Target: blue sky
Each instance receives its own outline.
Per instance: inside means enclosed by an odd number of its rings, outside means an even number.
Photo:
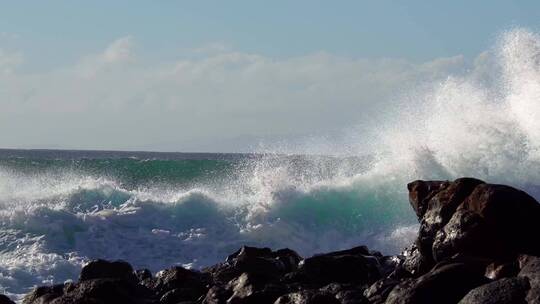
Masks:
[[[21,127],[18,135],[0,137],[0,146],[180,150],[220,150],[219,145],[200,144],[199,141],[210,143],[217,139],[266,136],[285,137],[355,124],[354,111],[369,107],[402,91],[404,83],[408,85],[452,71],[462,69],[464,62],[472,63],[478,55],[492,47],[502,31],[522,26],[535,32],[540,26],[540,4],[536,1],[433,1],[429,2],[393,1],[87,1],[4,1],[0,13],[0,70],[5,72],[3,101],[12,112],[4,114],[3,127],[19,126],[14,117],[31,119],[30,110],[41,111],[44,134],[36,138],[30,127]],[[151,107],[149,99],[138,104],[136,100],[156,95],[159,100],[168,99],[171,112],[194,108],[200,117],[210,114],[214,99],[222,99],[221,107],[240,110],[212,119],[212,125],[199,132],[186,130],[156,137],[146,130],[140,130],[143,138],[131,138],[128,128],[108,137],[107,127],[119,126],[119,112],[145,122],[143,109],[130,111],[129,106],[135,104]],[[138,73],[138,79],[166,73],[166,67],[189,67],[191,75],[204,71],[202,77],[183,82],[179,89],[171,78],[154,78],[146,82],[154,84],[131,94],[125,94],[138,81],[127,77]],[[66,116],[94,116],[103,129],[90,125],[96,121],[73,119],[87,125],[78,130],[88,140],[84,142],[51,121]],[[253,127],[259,116],[279,118],[281,113],[309,109],[299,116],[290,117],[285,127],[272,127],[271,121],[259,129]],[[72,81],[75,70],[84,74],[85,79],[71,85],[69,107],[56,102],[64,95],[58,83]],[[389,93],[370,91],[372,75],[390,73],[404,78],[379,84]],[[247,94],[240,92],[244,74],[260,68],[249,81],[260,78],[260,90]],[[316,101],[291,89],[309,85],[320,88],[319,97],[328,94],[327,99]],[[297,77],[313,76],[311,85],[287,82],[299,69],[311,72]],[[351,84],[337,96],[330,97],[330,89],[342,84],[332,83],[329,74]],[[228,84],[229,91],[215,87],[216,96],[210,96],[202,89],[219,85],[219,77],[234,82]],[[326,110],[325,105],[333,107],[335,120],[320,124]],[[156,111],[155,124],[163,123],[163,128],[179,129],[185,126],[160,122]],[[106,99],[115,100],[116,108],[106,110],[100,103]],[[275,100],[289,100],[270,109],[262,104],[275,104]],[[275,86],[267,86],[269,73],[274,73]],[[431,62],[437,62],[435,70],[422,70]],[[79,106],[73,105],[79,98],[87,101]],[[116,85],[106,88],[103,78]],[[356,84],[364,91],[349,91]],[[236,70],[238,64],[246,69],[241,73]],[[358,70],[347,70],[356,63]],[[243,98],[242,106],[233,103]],[[156,101],[155,108],[164,107]],[[296,102],[304,104],[294,109]],[[213,64],[214,70],[204,69]],[[242,108],[251,110],[241,114]]]
[[[143,48],[145,55],[152,58],[177,56],[178,50],[219,42],[243,51],[275,56],[296,56],[315,51],[323,50],[338,54],[367,57],[402,57],[421,60],[458,54],[474,55],[487,48],[491,44],[495,34],[516,25],[537,29],[540,24],[540,4],[536,1],[440,1],[424,2],[396,1],[310,1],[50,1],[27,2],[17,1],[5,1],[0,12],[0,27],[3,32],[17,35],[21,38],[9,43],[12,47],[23,47],[40,64],[54,64],[67,60],[74,60],[85,51],[99,49],[118,37],[132,35]]]

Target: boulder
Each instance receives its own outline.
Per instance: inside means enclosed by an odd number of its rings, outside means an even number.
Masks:
[[[520,273],[519,271],[518,277],[524,277],[528,279],[530,285],[530,289],[527,294],[526,299],[529,304],[540,304],[540,257],[538,256],[523,255],[519,257]]]
[[[257,304],[263,304],[267,303],[272,304],[280,296],[288,292],[288,291],[284,286],[266,282],[265,278],[251,274],[245,273],[228,283],[228,287],[232,292],[232,294],[227,301],[227,303],[236,304],[246,304],[250,303]]]
[[[282,296],[277,299],[273,304],[340,304],[339,300],[336,299],[333,295],[315,290],[302,290],[302,291],[290,293]]]
[[[119,260],[115,261],[108,261],[99,259],[90,262],[83,267],[80,274],[79,281],[91,280],[101,278],[110,278],[124,280],[134,282],[138,281],[137,277],[134,272],[130,264],[124,261]]]
[[[540,204],[530,196],[524,192],[508,186],[492,184],[487,184],[483,181],[471,178],[461,178],[452,182],[446,181],[415,181],[408,185],[410,202],[418,217],[420,224],[419,234],[414,245],[405,254],[404,268],[412,274],[417,276],[425,273],[438,262],[448,259],[457,254],[489,258],[495,260],[509,260],[521,253],[540,255],[540,242],[532,242],[540,228]]]
[[[484,277],[485,265],[481,263],[453,261],[449,261],[439,263],[429,272],[415,279],[406,279],[394,287],[388,296],[385,303],[390,304],[411,304],[436,303],[445,304],[456,303],[466,295],[469,290],[488,282],[487,278]]]
[[[209,276],[197,271],[186,269],[180,266],[175,266],[161,271],[157,273],[155,278],[149,284],[145,285],[154,292],[159,297],[164,301],[177,301],[173,303],[182,301],[195,300],[205,295],[208,290],[207,286],[210,281]]]
[[[245,246],[228,257],[225,262],[203,270],[203,272],[210,274],[216,282],[224,284],[244,273],[249,273],[255,275],[267,277],[269,280],[278,278],[283,275],[296,269],[301,258],[297,253],[289,249],[284,249],[273,251],[268,248],[258,248]]]
[[[483,285],[471,290],[458,304],[489,304],[493,303],[504,304],[527,304],[525,299],[529,285],[528,279],[523,277],[515,277],[511,278],[505,278]]]
[[[381,277],[380,264],[377,258],[371,255],[366,246],[361,246],[346,250],[333,252],[326,254],[317,255],[306,259],[301,262],[298,269],[292,279],[303,283],[312,284],[315,286],[322,286],[331,283],[348,283],[363,284],[372,283]]]

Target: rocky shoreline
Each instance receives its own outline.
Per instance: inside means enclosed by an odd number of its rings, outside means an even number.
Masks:
[[[243,247],[219,264],[197,271],[175,266],[152,275],[149,270],[134,270],[127,262],[98,260],[90,262],[82,270],[78,281],[51,286],[38,287],[24,297],[23,304],[71,303],[84,304],[111,303],[149,304],[226,303],[236,304],[249,303],[289,304],[332,303],[350,304],[359,303],[540,303],[540,204],[526,193],[508,186],[491,184],[472,178],[462,178],[454,181],[416,181],[408,184],[410,204],[418,216],[420,227],[416,241],[400,255],[386,256],[364,246],[303,258],[289,248],[273,251],[268,248]],[[14,303],[5,296],[0,296],[0,303]]]

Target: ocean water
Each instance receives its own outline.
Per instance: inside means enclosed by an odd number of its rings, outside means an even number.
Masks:
[[[414,239],[418,225],[407,200],[406,183],[416,179],[451,179],[463,176],[474,176],[490,182],[510,184],[524,189],[536,197],[540,196],[540,36],[525,29],[514,29],[502,34],[491,50],[480,56],[469,71],[455,75],[447,75],[439,81],[414,88],[389,108],[387,117],[343,143],[324,150],[324,144],[303,145],[300,152],[290,153],[292,143],[272,146],[254,154],[212,154],[30,150],[0,150],[0,291],[17,299],[35,285],[58,283],[77,278],[80,269],[90,258],[126,259],[137,268],[150,268],[153,272],[175,264],[198,268],[218,262],[243,245],[293,248],[304,256],[364,244],[388,254],[397,253]]]

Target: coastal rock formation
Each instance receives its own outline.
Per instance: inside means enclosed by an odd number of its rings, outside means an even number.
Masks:
[[[83,267],[78,282],[36,288],[24,298],[23,304],[72,303],[156,303],[165,304],[194,303],[217,304],[223,303],[240,304],[246,303],[293,304],[335,303],[344,304],[383,303],[391,304],[406,303],[540,303],[540,204],[526,193],[508,186],[491,184],[472,178],[463,178],[453,181],[415,181],[408,185],[410,202],[421,224],[416,241],[399,256],[385,256],[364,246],[303,258],[291,249],[272,250],[267,248],[242,247],[222,263],[197,271],[177,266],[159,272],[155,275],[144,269],[134,271],[127,262],[96,260]],[[0,303],[10,303],[8,298],[0,298]]]

